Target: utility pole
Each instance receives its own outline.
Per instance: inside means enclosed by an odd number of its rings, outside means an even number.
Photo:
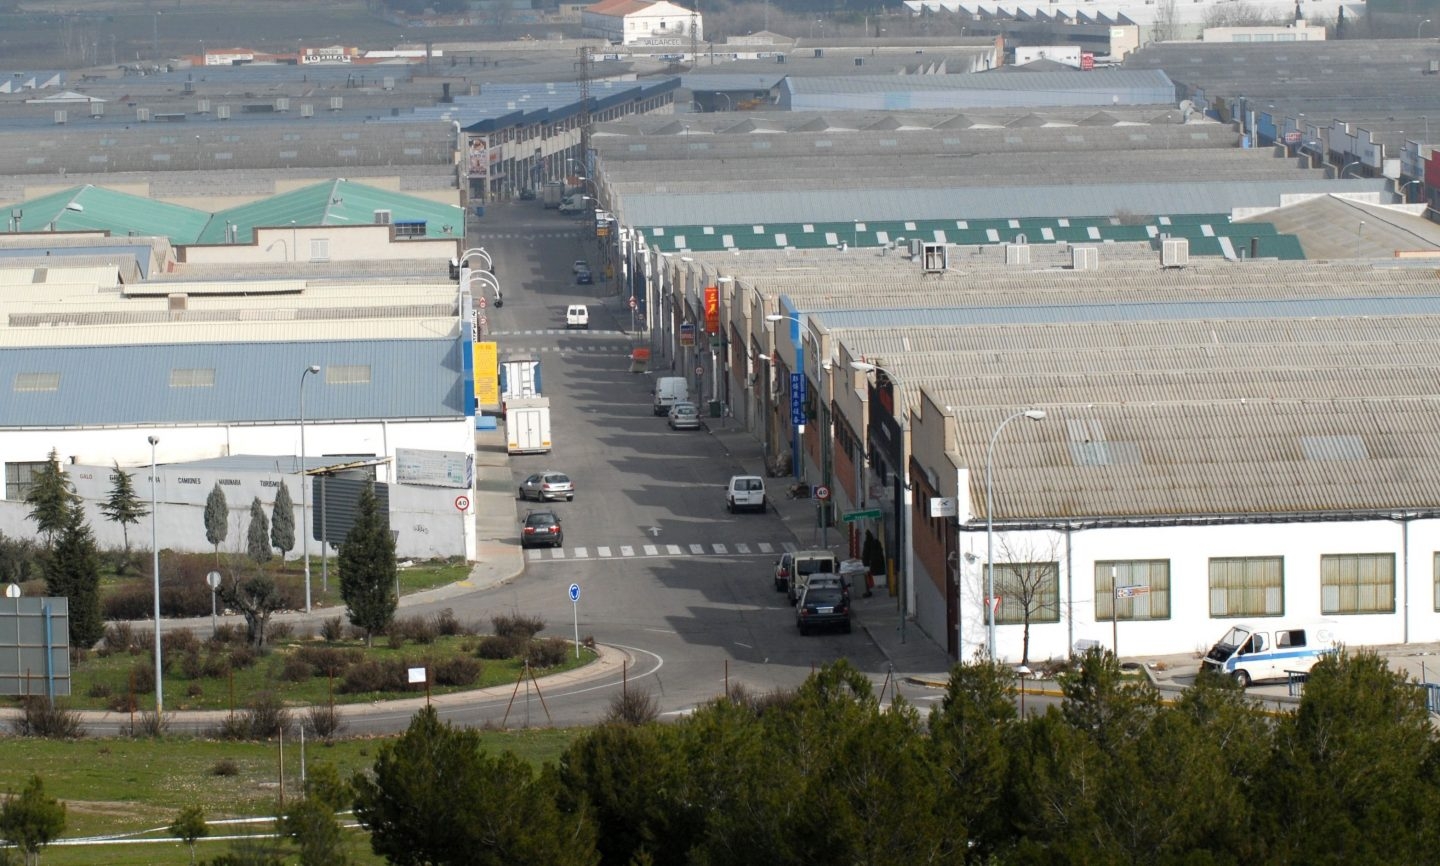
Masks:
[[[584,175],[591,176],[591,170],[588,160],[591,132],[590,88],[593,71],[592,60],[592,49],[588,46],[583,46],[578,49],[578,81],[580,89],[580,119],[581,135],[579,159]],[[598,183],[596,190],[598,197]]]

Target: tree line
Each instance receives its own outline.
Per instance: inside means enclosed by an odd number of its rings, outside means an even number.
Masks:
[[[101,560],[95,537],[85,517],[83,505],[52,449],[46,464],[37,473],[24,499],[43,543],[39,562],[48,595],[68,598],[71,647],[91,649],[105,634],[100,599]],[[388,529],[388,515],[381,513],[372,483],[363,490],[358,501],[356,519],[339,550],[340,591],[351,623],[365,631],[368,644],[392,622],[398,603],[394,585],[396,572],[395,543]],[[250,504],[246,536],[246,557],[253,567],[246,570],[232,569],[216,591],[223,605],[244,615],[250,645],[263,650],[269,618],[284,606],[273,576],[264,567],[278,550],[282,558],[296,546],[294,504],[286,485],[280,484],[268,516],[258,496]],[[125,548],[116,568],[123,575],[133,564],[127,529],[151,513],[136,491],[132,475],[116,464],[111,474],[111,490],[99,507],[106,518],[121,525]],[[218,482],[208,495],[202,518],[206,539],[214,548],[217,570],[222,567],[220,547],[229,537],[230,506]]]
[[[673,723],[605,723],[579,737],[556,763],[535,771],[509,754],[485,754],[475,733],[442,723],[431,709],[418,713],[403,737],[382,747],[371,771],[354,777],[355,813],[377,854],[396,864],[734,864],[973,864],[977,866],[1303,864],[1410,864],[1430,862],[1440,838],[1440,755],[1422,690],[1371,652],[1337,654],[1316,666],[1294,713],[1268,714],[1226,678],[1206,674],[1171,704],[1147,683],[1124,679],[1114,655],[1094,649],[1059,679],[1060,705],[1022,719],[1016,712],[1016,676],[1006,667],[980,662],[955,666],[942,699],[928,716],[900,699],[883,705],[866,677],[844,660],[823,668],[793,693],[754,696],[738,690]]]

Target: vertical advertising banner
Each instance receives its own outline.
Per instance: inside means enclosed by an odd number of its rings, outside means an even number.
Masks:
[[[500,401],[498,374],[498,357],[497,344],[493,342],[473,342],[473,362],[476,402],[480,405],[498,405]]]
[[[704,300],[705,330],[711,334],[718,334],[720,323],[718,286],[709,286],[704,289]]]
[[[471,136],[469,140],[468,157],[468,177],[483,179],[488,177],[489,169],[489,156],[488,139],[483,136]]]

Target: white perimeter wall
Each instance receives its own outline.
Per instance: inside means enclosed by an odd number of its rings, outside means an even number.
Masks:
[[[287,484],[296,508],[297,546],[290,558],[300,557],[299,426],[294,422],[280,425],[210,426],[156,429],[130,428],[95,430],[13,430],[0,432],[0,453],[6,462],[43,462],[54,447],[84,503],[92,527],[102,548],[122,544],[121,529],[101,515],[97,504],[109,494],[112,460],[133,474],[137,493],[147,502],[150,497],[150,434],[160,438],[156,447],[158,512],[156,526],[160,547],[184,551],[209,551],[203,524],[204,503],[216,481],[221,482],[230,508],[231,526],[225,549],[244,552],[250,502],[259,495],[269,515],[279,483]],[[474,520],[463,520],[452,504],[463,489],[394,484],[395,448],[473,452],[472,422],[463,419],[403,422],[305,423],[307,468],[324,464],[323,454],[386,456],[393,462],[376,468],[378,479],[390,483],[391,528],[399,531],[396,554],[402,558],[462,557],[475,559]],[[24,502],[9,501],[0,478],[0,532],[13,537],[35,537],[35,528]],[[273,466],[262,470],[218,470],[168,465],[231,455],[273,455]],[[149,517],[130,529],[131,545],[149,549],[151,527]],[[311,542],[312,559],[319,554],[319,542]]]
[[[1091,640],[1113,649],[1111,622],[1095,620],[1095,565],[1096,561],[1162,559],[1170,561],[1171,599],[1169,620],[1118,623],[1118,651],[1123,657],[1194,652],[1214,642],[1236,621],[1255,621],[1258,617],[1210,618],[1208,562],[1211,557],[1283,556],[1285,619],[1334,619],[1345,644],[1374,645],[1440,641],[1440,614],[1436,610],[1435,552],[1440,549],[1440,520],[1418,520],[1408,523],[1408,534],[1399,521],[1373,521],[1081,530],[1072,533],[1068,560],[1064,533],[1052,532],[995,533],[995,561],[1001,564],[1005,545],[1037,561],[1056,560],[1059,564],[1060,622],[1035,623],[1030,626],[1030,660],[1068,656],[1074,641]],[[1321,614],[1320,567],[1323,554],[1393,553],[1396,565],[1395,613],[1355,615]],[[984,579],[987,540],[983,531],[960,534],[963,656],[968,659],[985,646]],[[915,622],[942,646],[946,645],[945,600],[917,561]],[[1024,626],[997,625],[997,656],[1006,662],[1020,661]]]

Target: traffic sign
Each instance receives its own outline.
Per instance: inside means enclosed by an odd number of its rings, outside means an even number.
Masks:
[[[578,583],[573,583],[569,586],[568,593],[570,599],[573,603],[577,603],[581,593],[580,587]]]
[[[1119,586],[1115,587],[1115,596],[1117,599],[1122,598],[1133,598],[1138,595],[1142,595],[1148,593],[1149,589],[1149,585],[1132,585],[1128,586]]]
[[[483,328],[488,325],[488,321],[487,317],[482,315],[478,320],[479,326]]]
[[[830,498],[831,492],[827,486],[819,485],[814,488],[814,495],[817,500],[827,500]]]
[[[483,295],[476,298],[476,302],[477,306],[481,309],[485,309],[487,305],[487,301]]]
[[[695,369],[695,375],[698,377],[703,375],[704,370],[702,366],[697,365]]]
[[[464,495],[460,495],[455,498],[454,503],[455,508],[462,513],[469,509],[470,503],[469,497]]]
[[[842,515],[842,522],[855,522],[868,519],[880,519],[882,515],[881,509],[869,509],[849,512]]]

